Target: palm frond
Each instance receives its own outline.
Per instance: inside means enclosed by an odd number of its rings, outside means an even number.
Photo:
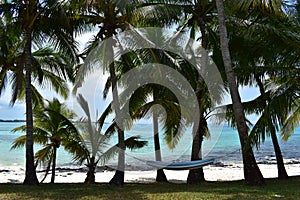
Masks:
[[[7,76],[7,72],[6,70],[2,68],[0,74],[0,96],[2,95],[6,88],[8,80]]]
[[[148,142],[146,141],[142,141],[140,140],[140,136],[133,136],[125,140],[125,144],[126,148],[130,149],[131,150],[138,149],[142,148],[148,144]]]
[[[81,164],[90,156],[90,152],[89,152],[88,148],[83,139],[79,140],[75,138],[71,138],[64,142],[63,144],[64,148],[73,155],[73,160],[78,162]]]
[[[13,143],[11,147],[11,149],[15,149],[20,148],[25,146],[26,142],[26,135],[25,135],[18,137]]]
[[[280,134],[283,140],[287,141],[289,137],[293,134],[296,128],[299,127],[300,123],[300,107],[298,104],[298,108],[295,109],[286,120],[283,125],[283,126],[280,130]]]
[[[43,70],[43,75],[44,79],[43,86],[45,87],[49,86],[51,90],[51,88],[53,88],[55,92],[62,96],[65,100],[68,97],[69,89],[67,82],[63,79],[49,71]]]
[[[107,161],[111,159],[115,156],[116,156],[120,149],[120,148],[117,147],[117,145],[115,145],[109,148],[109,149],[102,153],[101,154],[99,157],[99,160],[101,164],[102,165],[107,162]]]
[[[282,16],[286,15],[286,11],[287,6],[285,2],[281,0],[272,0],[268,1],[254,0],[248,1],[250,0],[242,0],[240,1],[234,1],[230,2],[230,3],[235,10],[245,11],[246,12],[250,11],[254,12],[259,13],[273,14],[277,16]]]
[[[35,153],[35,158],[42,162],[42,163],[46,163],[51,162],[53,155],[53,148],[56,148],[50,144],[47,145],[43,148]]]
[[[108,116],[111,112],[112,114],[113,109],[112,111],[112,106],[111,106],[112,104],[110,103],[103,112],[98,120],[99,126],[101,131],[102,129],[102,128],[105,122],[105,120]]]

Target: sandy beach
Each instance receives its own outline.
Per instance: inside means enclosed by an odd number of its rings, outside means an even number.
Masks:
[[[211,181],[228,181],[239,180],[243,179],[243,172],[242,165],[237,165],[232,166],[228,166],[222,167],[213,165],[204,167],[204,171],[206,180]],[[55,183],[82,183],[86,177],[86,173],[81,170],[76,171],[72,170],[57,170],[56,173]],[[22,183],[24,176],[24,169],[15,167],[5,167],[7,168],[0,167],[0,183]],[[151,170],[149,171],[126,171],[125,176],[125,182],[129,183],[131,182],[136,183],[155,182],[156,170]],[[188,170],[179,171],[165,170],[165,174],[170,182],[181,183],[185,183],[188,174]],[[259,164],[262,173],[265,178],[270,178],[277,177],[277,166],[274,164]],[[105,171],[101,172],[96,172],[96,182],[108,182],[113,176],[115,171]],[[288,164],[285,166],[289,176],[293,176],[300,175],[300,164]],[[45,173],[39,172],[37,174],[40,181]],[[44,183],[50,182],[50,176],[49,174]]]

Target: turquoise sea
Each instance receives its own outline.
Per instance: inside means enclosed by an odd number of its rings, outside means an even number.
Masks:
[[[210,125],[211,135],[210,139],[204,139],[203,150],[203,158],[216,158],[219,164],[231,165],[243,162],[242,161],[237,131],[227,126],[216,126]],[[10,150],[12,142],[19,136],[25,134],[21,132],[13,133],[10,131],[14,128],[24,124],[21,122],[0,122],[0,166],[2,169],[6,167],[13,167],[24,168],[24,164],[25,148]],[[141,136],[141,139],[148,141],[148,145],[142,149],[126,152],[126,162],[127,168],[134,170],[141,170],[149,168],[145,165],[145,161],[150,160],[154,160],[154,149],[152,128],[152,124],[136,124],[130,131],[126,131],[126,137],[137,135]],[[189,160],[191,149],[191,129],[189,128],[185,130],[180,141],[175,149],[169,149],[169,148],[164,141],[162,133],[160,136],[161,142],[162,157],[164,161],[178,161]],[[279,140],[283,155],[286,163],[300,163],[300,129],[299,127],[286,143],[280,139]],[[259,164],[260,163],[271,164],[276,162],[272,144],[269,138],[263,143],[259,150],[255,150],[255,155]],[[68,168],[74,168],[85,167],[72,162],[72,156],[63,149],[63,147],[60,147],[58,153],[58,158],[57,167]],[[117,156],[115,158],[104,164],[112,167],[116,164]],[[114,143],[118,140],[114,136],[110,143]],[[35,152],[41,147],[39,146],[35,146]],[[108,124],[105,125],[104,129],[107,128]]]

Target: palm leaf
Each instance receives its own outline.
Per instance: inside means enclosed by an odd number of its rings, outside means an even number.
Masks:
[[[19,137],[13,142],[13,143],[11,147],[11,149],[14,149],[24,147],[26,143],[26,135],[24,135]]]
[[[140,139],[140,136],[133,136],[125,140],[125,144],[126,148],[130,149],[131,150],[142,148],[148,144],[148,142],[146,141],[142,141],[138,140]]]
[[[43,148],[35,153],[35,158],[39,160],[40,162],[45,163],[51,162],[53,155],[53,148],[56,148],[53,145],[49,144],[47,145]]]
[[[105,120],[108,116],[108,115],[112,113],[112,111],[113,111],[111,106],[112,104],[110,103],[103,112],[98,120],[99,126],[101,131],[102,129],[102,128],[105,122]]]
[[[287,141],[289,137],[293,134],[296,128],[299,127],[300,123],[300,107],[298,104],[298,106],[290,115],[286,120],[283,125],[283,126],[280,130],[280,135],[282,136],[283,140]]]

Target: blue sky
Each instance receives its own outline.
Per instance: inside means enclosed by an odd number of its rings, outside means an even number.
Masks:
[[[1,96],[0,105],[0,111],[1,109],[0,115],[0,119],[25,119],[24,112],[25,114],[25,107],[24,107],[23,103],[17,103],[12,107],[8,106],[7,102],[2,100],[3,99]]]

